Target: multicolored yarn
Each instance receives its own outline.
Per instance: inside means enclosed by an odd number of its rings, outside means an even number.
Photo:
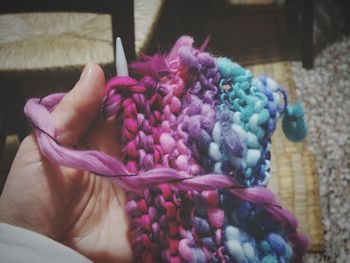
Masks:
[[[52,161],[70,167],[88,170],[101,175],[108,176],[111,180],[127,190],[129,201],[126,206],[126,211],[130,217],[130,226],[136,261],[149,262],[301,262],[309,241],[301,234],[296,232],[297,222],[293,215],[279,206],[273,194],[265,187],[269,178],[271,136],[280,115],[284,115],[283,130],[295,142],[307,135],[301,105],[288,107],[286,91],[265,75],[254,79],[250,72],[226,58],[215,58],[204,51],[207,42],[199,49],[193,48],[193,38],[181,37],[168,55],[144,56],[143,60],[130,66],[140,77],[140,81],[127,77],[116,77],[106,84],[103,112],[105,119],[116,114],[122,123],[122,143],[125,167],[120,161],[101,153],[93,151],[76,151],[62,147],[55,140],[55,128],[49,113],[64,95],[57,94],[41,99],[30,99],[24,111],[35,127],[39,145],[44,155]]]
[[[219,65],[221,78],[219,83],[220,91],[220,108],[221,120],[216,125],[213,134],[214,141],[211,150],[211,158],[216,161],[214,171],[218,173],[233,174],[240,183],[249,187],[256,185],[260,185],[265,186],[270,178],[270,138],[276,126],[276,122],[280,114],[285,111],[286,106],[280,106],[280,98],[278,94],[282,89],[271,79],[265,76],[253,79],[251,73],[237,64],[226,58],[217,58],[217,64]],[[234,151],[227,151],[228,147],[224,145],[216,145],[221,140],[220,136],[223,131],[228,134],[222,136],[231,137],[236,136],[236,140],[241,143],[237,149],[237,145]]]

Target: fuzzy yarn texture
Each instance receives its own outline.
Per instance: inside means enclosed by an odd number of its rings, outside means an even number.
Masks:
[[[142,61],[132,63],[131,68],[140,80],[127,77],[117,77],[110,80],[105,87],[105,96],[101,114],[106,118],[116,115],[118,120],[122,123],[121,142],[124,156],[122,161],[96,151],[77,151],[63,147],[55,141],[56,131],[49,114],[65,94],[54,94],[44,98],[29,100],[24,111],[33,124],[41,151],[48,159],[61,165],[87,170],[108,177],[127,191],[128,201],[126,211],[129,216],[135,260],[141,262],[301,262],[309,244],[306,237],[297,231],[297,222],[294,216],[279,205],[271,191],[266,188],[269,178],[271,137],[279,117],[283,115],[283,128],[288,138],[297,142],[306,136],[306,127],[303,117],[304,113],[300,104],[288,106],[286,91],[266,75],[254,78],[248,70],[226,58],[217,58],[205,51],[207,41],[198,49],[193,46],[193,38],[184,36],[177,41],[171,51],[165,55],[143,56]]]
[[[339,40],[326,48],[316,56],[314,69],[310,70],[303,69],[301,63],[293,62],[292,66],[294,78],[299,96],[304,103],[310,131],[307,141],[310,149],[316,156],[316,165],[320,182],[320,200],[322,220],[325,232],[325,251],[321,253],[309,253],[304,261],[325,263],[332,262],[341,263],[350,261],[350,223],[349,219],[350,213],[350,117],[350,36]]]

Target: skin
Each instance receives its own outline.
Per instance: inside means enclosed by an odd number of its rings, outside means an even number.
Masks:
[[[0,199],[0,221],[6,223],[29,229],[53,239],[79,252],[95,262],[132,262],[132,257],[127,218],[124,211],[126,199],[124,191],[106,178],[94,175],[89,172],[76,170],[56,165],[46,160],[41,154],[34,135],[30,134],[21,144],[13,163]],[[52,114],[56,125],[59,143],[68,147],[74,147],[78,143],[86,148],[95,149],[117,157],[121,154],[118,140],[118,128],[113,120],[109,120],[95,127],[89,127],[99,112],[103,96],[103,89],[105,81],[102,69],[97,64],[88,64],[84,69],[80,79],[75,86],[62,100]]]

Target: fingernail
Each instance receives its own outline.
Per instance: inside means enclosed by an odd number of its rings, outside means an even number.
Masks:
[[[86,64],[81,74],[80,79],[82,79],[87,78],[91,71],[91,63],[87,63],[89,64]]]

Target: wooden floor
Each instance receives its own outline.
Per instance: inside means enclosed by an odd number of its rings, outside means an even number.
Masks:
[[[199,47],[206,37],[210,36],[209,49],[213,54],[229,57],[243,65],[247,65],[284,60],[296,60],[300,59],[300,41],[298,21],[296,16],[292,16],[292,23],[287,23],[287,16],[283,13],[275,13],[239,15],[232,15],[220,17],[213,15],[206,15],[205,7],[201,6],[191,6],[189,1],[188,8],[184,9],[173,3],[174,1],[167,1],[165,5],[157,28],[146,52],[151,54],[160,50],[164,52],[168,51],[174,43],[180,36],[185,35],[193,36]],[[194,15],[191,10],[197,10]]]

